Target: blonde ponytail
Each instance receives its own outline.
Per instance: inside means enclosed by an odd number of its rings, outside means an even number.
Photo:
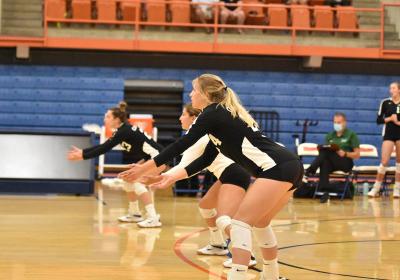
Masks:
[[[254,128],[258,128],[258,124],[248,112],[242,105],[237,95],[231,88],[227,87],[223,80],[219,77],[215,75],[211,74],[204,74],[194,80],[193,83],[197,82],[200,90],[202,94],[206,95],[208,99],[212,102],[222,106],[229,111],[234,118],[238,117],[246,123],[250,127]]]
[[[234,118],[238,117],[242,119],[248,126],[254,128],[258,128],[258,124],[250,114],[243,106],[240,101],[240,100],[236,94],[231,88],[227,87],[226,91],[227,91],[226,97],[222,100],[219,104],[228,110]]]

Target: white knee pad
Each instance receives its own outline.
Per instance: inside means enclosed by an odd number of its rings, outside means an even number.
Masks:
[[[200,208],[199,206],[199,211],[201,215],[204,219],[209,219],[213,218],[217,216],[217,210],[214,208],[210,209]]]
[[[132,184],[134,185],[134,191],[138,197],[144,193],[148,192],[148,191],[145,185],[141,183],[136,182]]]
[[[251,226],[248,224],[238,220],[232,219],[231,237],[232,247],[233,248],[237,248],[252,252],[252,239]]]
[[[216,224],[219,230],[220,230],[225,234],[226,234],[225,230],[230,224],[231,226],[231,221],[232,221],[230,217],[226,215],[225,215],[218,217],[216,220]]]
[[[381,164],[380,164],[377,170],[377,173],[380,174],[385,174],[387,169],[387,167],[386,167]]]
[[[124,183],[123,187],[124,191],[129,192],[134,192],[135,190],[134,184],[136,183],[132,183],[124,182]]]
[[[394,172],[399,173],[400,173],[400,163],[396,163],[396,171]]]
[[[263,228],[259,228],[253,227],[253,232],[259,246],[259,247],[264,248],[273,248],[277,246],[277,240],[275,235],[270,225],[266,226],[268,227]]]

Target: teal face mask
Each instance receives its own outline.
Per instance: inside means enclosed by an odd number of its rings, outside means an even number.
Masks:
[[[337,133],[338,132],[342,131],[343,127],[342,124],[338,124],[334,123],[334,129]]]

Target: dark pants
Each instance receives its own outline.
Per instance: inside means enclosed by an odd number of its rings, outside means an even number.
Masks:
[[[329,174],[335,171],[339,171],[348,172],[353,168],[353,160],[347,157],[340,157],[336,152],[329,150],[320,150],[319,156],[315,158],[311,165],[307,170],[307,172],[314,174],[318,168],[320,169],[319,178],[319,188],[321,191],[329,189]]]
[[[338,2],[334,0],[325,0],[324,5],[329,5],[333,7],[338,6],[351,6],[351,0],[343,0],[339,2]]]

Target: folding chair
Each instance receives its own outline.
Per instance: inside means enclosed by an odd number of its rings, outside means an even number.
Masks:
[[[317,28],[332,28],[333,30],[334,24],[334,20],[333,11],[331,7],[327,6],[314,6],[314,14],[313,12],[314,18],[314,27]]]
[[[389,196],[389,191],[388,186],[392,183],[394,182],[395,178],[396,166],[391,166],[387,168],[387,173],[386,171],[382,186],[381,191],[384,195]],[[396,160],[396,149],[394,148],[391,154],[391,158],[395,160]]]
[[[98,15],[97,13],[98,20],[108,20],[113,21],[111,20],[116,20],[116,9],[117,5],[115,0],[97,0],[97,7]]]
[[[137,1],[121,1],[120,4],[122,15],[122,19],[125,21],[135,21],[136,19],[136,10],[141,8],[140,7],[140,3]],[[139,19],[141,11],[139,10]]]
[[[87,20],[91,19],[91,1],[89,0],[73,0],[72,3],[72,11],[73,19],[83,19]]]
[[[341,200],[343,200],[345,196],[349,191],[349,187],[352,181],[353,175],[352,171],[347,172],[339,171],[335,171],[329,175],[330,179],[334,179],[334,181],[344,181],[344,186],[342,192],[329,192],[329,195],[335,197],[340,197]],[[318,149],[318,145],[314,143],[303,143],[298,146],[298,155],[302,157],[305,156],[314,156],[314,157],[319,155]],[[315,193],[314,191],[313,199],[317,196],[323,195],[325,192],[320,191],[318,188],[318,184],[316,184]],[[304,169],[308,168],[310,164],[304,164]],[[318,174],[318,169],[317,172]]]
[[[176,23],[190,23],[191,13],[190,1],[186,1],[185,3],[181,2],[177,3],[174,3],[174,1],[171,1],[169,5],[169,9],[172,15],[171,22]]]
[[[278,4],[270,4],[272,5],[268,5],[268,20],[269,26],[280,27],[287,27],[288,25],[288,12],[287,7],[286,5]]]
[[[291,19],[292,25],[293,27],[302,28],[310,28],[310,11],[307,5],[292,5],[291,8]]]
[[[369,177],[372,176],[376,175],[378,168],[378,166],[362,165],[364,166],[356,166],[353,168],[354,180],[356,183],[360,180],[359,176]],[[377,148],[373,145],[369,144],[361,144],[360,147],[360,158],[362,159],[367,158],[371,158],[378,159],[378,152]],[[365,181],[364,179],[363,177],[363,181]]]
[[[47,5],[47,16],[53,18],[58,18],[62,19],[65,18],[66,9],[65,2],[62,0],[48,0]]]

